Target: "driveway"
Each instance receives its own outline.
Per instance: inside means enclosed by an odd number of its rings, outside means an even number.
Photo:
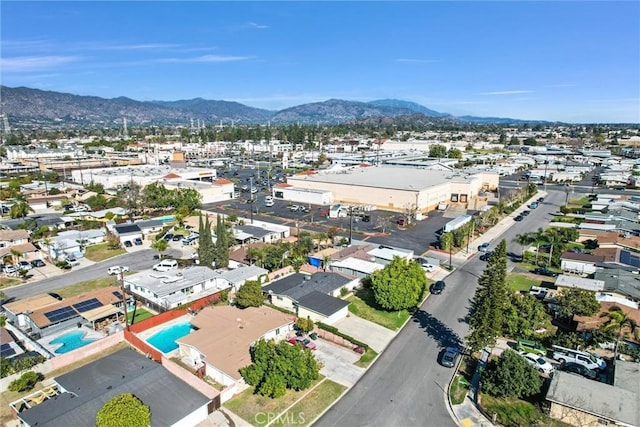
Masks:
[[[351,314],[337,322],[333,326],[337,327],[340,331],[357,339],[365,343],[378,353],[383,351],[395,336],[396,333],[384,327]]]
[[[366,369],[355,366],[354,363],[360,359],[361,355],[351,350],[331,343],[321,339],[315,341],[317,347],[314,353],[317,361],[323,365],[320,371],[321,374],[334,381],[349,387],[353,386],[364,373]]]

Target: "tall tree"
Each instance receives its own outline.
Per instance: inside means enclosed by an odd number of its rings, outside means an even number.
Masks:
[[[438,158],[443,158],[447,157],[447,147],[441,144],[434,144],[430,146],[429,153],[429,157]]]
[[[161,261],[162,257],[162,253],[167,250],[169,246],[168,242],[165,239],[161,238],[159,239],[154,241],[151,245],[153,249],[157,250],[158,253],[158,257]]]
[[[492,360],[482,374],[482,387],[485,392],[492,396],[502,398],[519,398],[533,395],[539,392],[542,386],[542,380],[536,371],[525,359],[507,348],[497,360]]]
[[[251,307],[260,307],[264,301],[264,297],[262,291],[262,287],[259,281],[246,281],[238,290],[236,293],[236,297],[235,301],[238,306],[242,308]]]
[[[420,264],[408,260],[404,258],[394,257],[394,259],[382,269],[374,272],[371,276],[371,286],[375,300],[382,308],[392,311],[396,311],[413,307],[417,305],[424,292],[426,285],[426,278],[425,273]]]
[[[12,205],[9,212],[11,218],[25,218],[30,212],[33,213],[34,211],[29,204],[25,201],[18,201]]]
[[[635,320],[629,317],[627,312],[623,311],[620,307],[613,306],[608,313],[602,315],[609,319],[603,328],[606,331],[613,331],[617,333],[616,342],[614,353],[614,361],[617,359],[619,344],[627,333],[627,330],[638,340],[639,332],[638,325]]]
[[[211,227],[207,216],[204,222],[201,214],[199,220],[199,240],[198,255],[200,264],[212,268],[215,259],[213,242],[211,232]]]
[[[473,299],[469,316],[470,333],[467,337],[468,344],[475,351],[495,344],[496,338],[502,334],[505,319],[504,316],[511,303],[509,289],[506,283],[506,241],[502,240],[497,246],[486,267],[478,281],[479,285]]]
[[[229,236],[230,232],[225,221],[223,221],[221,216],[217,215],[215,228],[216,240],[214,251],[214,257],[216,268],[224,268],[228,267],[229,261],[229,245],[230,247]]]
[[[586,316],[592,316],[600,311],[600,305],[595,296],[595,292],[577,288],[572,288],[570,289],[562,289],[557,297],[556,296],[557,303],[560,307],[560,314],[564,317],[571,318],[575,315]]]

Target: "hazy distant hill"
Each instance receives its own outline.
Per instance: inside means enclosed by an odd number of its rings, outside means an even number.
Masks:
[[[523,123],[528,121],[512,119],[476,117],[472,116],[456,117],[429,109],[413,102],[391,99],[373,101],[368,103],[335,99],[319,102],[304,104],[278,111],[272,111],[256,108],[233,102],[196,98],[191,100],[142,102],[123,97],[108,99],[92,96],[83,96],[23,87],[13,88],[0,85],[0,99],[3,113],[7,113],[11,127],[46,126],[74,126],[78,127],[99,126],[120,127],[125,117],[130,126],[149,125],[189,125],[191,120],[201,120],[210,125],[222,121],[228,125],[230,121],[240,124],[265,124],[269,121],[274,124],[334,124],[381,119],[380,123],[388,123],[389,119],[414,120],[435,123],[440,120],[482,123]]]
[[[384,99],[367,102],[368,104],[377,106],[399,108],[412,111],[416,113],[423,114],[430,117],[447,117],[452,115],[447,113],[443,113],[432,110],[419,104],[414,102],[395,99]]]
[[[400,108],[388,106],[377,106],[367,103],[335,99],[331,99],[323,102],[309,103],[285,109],[278,112],[271,118],[272,122],[279,123],[285,123],[330,124],[350,122],[359,119],[363,119],[373,117],[393,117],[411,114],[411,110],[404,108]]]

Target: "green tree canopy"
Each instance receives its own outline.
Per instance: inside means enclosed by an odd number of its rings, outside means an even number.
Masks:
[[[128,393],[113,396],[98,412],[96,418],[96,427],[149,427],[151,424],[151,413],[149,407],[145,405],[136,397]]]
[[[451,148],[447,153],[447,157],[450,158],[461,159],[462,157],[462,151],[456,148]]]
[[[199,237],[198,256],[200,264],[207,267],[212,268],[215,259],[213,239],[211,233],[211,226],[208,217],[208,215],[203,222],[202,214],[199,218]]]
[[[502,240],[498,245],[489,260],[486,267],[478,281],[478,286],[473,299],[469,316],[470,334],[466,337],[470,347],[475,351],[495,344],[496,337],[502,335],[505,319],[505,314],[511,303],[510,297],[511,293],[506,283],[506,241]]]
[[[224,268],[228,267],[229,261],[229,249],[232,236],[229,228],[226,222],[222,220],[221,216],[217,214],[215,230],[216,240],[213,252],[215,264],[216,268]]]
[[[169,245],[169,244],[165,239],[161,238],[162,239],[155,240],[151,245],[152,248],[158,251],[158,258],[162,260],[162,253],[168,249]]]
[[[262,287],[258,281],[246,281],[239,289],[236,293],[235,301],[237,305],[243,308],[250,307],[260,307],[264,301],[264,297],[262,291]]]
[[[434,144],[430,146],[429,153],[429,157],[438,158],[443,158],[447,157],[447,147],[441,144]]]
[[[483,372],[481,378],[483,390],[492,396],[502,398],[519,398],[533,395],[539,392],[542,386],[543,381],[534,368],[522,357],[507,348],[497,360],[490,361],[487,367]]]
[[[392,261],[382,269],[374,272],[371,276],[371,286],[375,300],[381,307],[387,310],[394,311],[411,308],[417,305],[424,292],[426,285],[426,276],[424,271],[418,263],[399,257],[395,257]]]
[[[298,345],[294,346],[283,340],[276,344],[273,340],[267,341],[261,339],[255,343],[252,349],[252,364],[246,367],[241,368],[240,372],[246,383],[255,387],[255,393],[273,398],[282,397],[289,388],[297,391],[307,389],[313,382],[319,378],[319,367],[311,351]]]
[[[571,318],[575,315],[592,316],[599,312],[600,308],[600,305],[595,297],[595,292],[590,291],[577,288],[572,288],[570,289],[562,289],[557,297],[557,302],[560,307],[560,314],[564,317]]]

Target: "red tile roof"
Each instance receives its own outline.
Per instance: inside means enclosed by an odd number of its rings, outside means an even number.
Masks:
[[[275,185],[274,184],[274,188],[285,188],[292,187],[292,185],[285,183],[280,183]]]
[[[222,179],[217,179],[213,182],[216,184],[220,185],[224,185],[234,183],[231,181],[226,179],[220,178]]]
[[[183,178],[181,176],[173,173],[170,173],[166,175],[165,174],[164,178],[169,179]]]

